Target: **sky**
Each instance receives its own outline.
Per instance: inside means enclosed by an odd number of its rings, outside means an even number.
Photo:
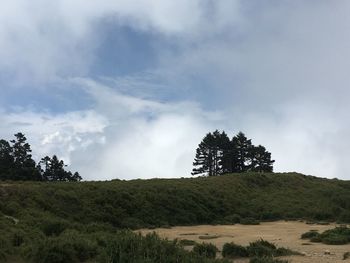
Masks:
[[[285,0],[136,0],[54,0],[3,0],[0,12],[0,138],[10,140],[16,132],[24,132],[33,150],[33,157],[37,160],[46,155],[56,154],[68,164],[71,171],[79,171],[85,180],[190,177],[196,147],[205,134],[216,129],[225,130],[231,137],[242,130],[256,145],[262,144],[271,152],[276,172],[296,172],[330,178],[350,179],[350,169],[347,163],[350,158],[350,102],[350,15],[350,2],[346,0],[329,1]]]

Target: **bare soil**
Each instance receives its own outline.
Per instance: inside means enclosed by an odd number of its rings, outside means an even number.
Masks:
[[[301,234],[311,230],[317,230],[321,232],[336,226],[336,224],[325,225],[311,224],[307,224],[303,222],[295,221],[277,221],[262,223],[259,225],[210,225],[188,226],[181,226],[169,228],[147,229],[142,229],[138,231],[144,234],[155,232],[161,237],[169,239],[184,239],[193,240],[197,242],[203,242],[212,243],[216,245],[220,251],[225,243],[230,242],[246,246],[251,242],[261,238],[275,244],[280,247],[286,247],[303,254],[305,256],[297,256],[283,257],[291,262],[302,263],[306,262],[315,263],[341,262],[344,263],[350,260],[343,261],[343,254],[350,251],[350,244],[344,245],[327,245],[319,243],[313,243],[300,238]],[[244,259],[240,259],[233,261],[237,263],[245,263],[250,260]],[[188,250],[192,247],[186,247]]]

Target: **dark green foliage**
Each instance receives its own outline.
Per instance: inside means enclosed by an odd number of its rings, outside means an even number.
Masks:
[[[250,257],[260,257],[267,256],[272,257],[277,249],[275,245],[269,242],[262,239],[251,243],[250,243],[248,247],[247,248],[248,253]]]
[[[240,245],[234,244],[236,243],[230,242],[232,243],[225,243],[223,247],[222,254],[223,257],[226,258],[234,258],[247,257],[249,256],[248,252],[246,248]]]
[[[225,132],[220,132],[217,130],[212,133],[208,133],[203,139],[196,150],[196,155],[193,164],[194,167],[191,175],[203,175],[214,176],[229,173],[238,173],[250,171],[263,172],[272,172],[274,160],[271,160],[271,154],[262,145],[256,146],[252,145],[251,140],[246,137],[242,132],[240,132],[230,140]]]
[[[249,217],[245,218],[242,218],[240,221],[241,224],[246,225],[259,225],[260,223],[259,221],[253,218]]]
[[[309,231],[305,233],[304,232],[301,236],[302,239],[311,239],[317,237],[319,237],[320,234],[315,230],[310,230],[312,231]]]
[[[51,158],[47,156],[43,158],[37,165],[32,158],[31,151],[31,146],[27,143],[27,139],[23,133],[18,133],[14,135],[15,139],[8,142],[5,140],[0,140],[0,180],[32,181],[79,181],[82,179],[78,172],[73,173],[69,171],[64,170],[65,165],[63,161],[58,159],[55,155]]]
[[[302,234],[302,239],[304,236],[309,239],[313,242],[321,242],[326,244],[335,245],[340,245],[350,243],[350,228],[349,228],[345,226],[340,226],[342,227],[335,227],[337,228],[327,230],[320,234],[316,232],[312,231]],[[317,233],[315,234],[312,233]]]
[[[69,171],[65,171],[64,168],[66,166],[63,161],[64,160],[59,160],[55,154],[52,158],[51,158],[47,156],[41,159],[41,160],[38,167],[40,169],[42,180],[47,181],[79,181],[82,179],[79,174],[77,172],[73,174]]]
[[[184,246],[193,246],[197,243],[195,241],[186,239],[181,239],[183,240],[179,240],[179,243]]]
[[[193,251],[194,253],[199,255],[202,256],[209,258],[215,258],[218,250],[216,246],[210,243],[200,243],[202,244],[197,244],[193,247]]]
[[[281,260],[266,256],[262,257],[254,257],[250,259],[249,263],[288,263],[288,261],[286,260]]]
[[[299,253],[283,247],[278,248],[273,244],[267,241],[261,239],[254,242],[250,242],[249,246],[245,247],[232,243],[228,243],[224,244],[222,254],[224,258],[234,258],[247,257],[251,257],[250,262],[285,262],[283,261],[279,261],[273,258],[276,257],[294,255],[300,255]]]

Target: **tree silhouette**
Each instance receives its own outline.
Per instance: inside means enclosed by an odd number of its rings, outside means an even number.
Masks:
[[[59,160],[56,155],[53,155],[52,159],[48,156],[42,158],[39,164],[41,168],[41,172],[43,180],[50,181],[79,181],[82,179],[79,174],[79,173],[75,172],[73,175],[70,171],[65,171],[64,167],[66,167],[63,160]]]
[[[194,167],[192,171],[192,175],[204,175],[213,176],[228,173],[240,173],[249,171],[268,172],[272,172],[274,160],[271,160],[271,154],[262,145],[254,146],[249,138],[247,138],[244,133],[240,132],[230,140],[225,132],[220,132],[217,130],[212,133],[208,133],[202,140],[198,146],[193,164]]]

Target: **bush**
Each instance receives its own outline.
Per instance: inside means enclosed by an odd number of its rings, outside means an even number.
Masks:
[[[223,257],[226,258],[231,258],[244,257],[248,257],[248,252],[246,248],[240,245],[234,244],[236,243],[230,242],[232,243],[225,243],[223,247],[222,254]]]
[[[310,230],[312,231],[309,231],[305,233],[304,232],[301,236],[301,239],[309,239],[317,237],[319,237],[320,234],[315,230]]]
[[[249,256],[253,257],[257,256],[258,257],[268,256],[271,257],[274,255],[274,251],[277,249],[275,245],[269,242],[262,239],[259,240],[254,242],[251,242],[247,248],[247,249]]]
[[[40,228],[45,235],[48,236],[57,236],[61,234],[67,227],[68,224],[65,221],[57,219],[46,219],[41,223]]]
[[[250,259],[249,263],[288,263],[288,261],[287,260],[283,260],[275,259],[271,257],[266,257],[266,256],[264,257],[254,257]]]
[[[246,225],[259,225],[260,223],[259,221],[253,218],[247,217],[249,218],[242,218],[240,221],[241,224]]]
[[[326,244],[335,245],[340,245],[350,243],[350,228],[349,228],[345,226],[340,226],[342,227],[335,227],[337,228],[327,230],[320,234],[314,231],[311,231],[303,234],[302,237],[309,238],[310,238],[310,241],[315,242],[321,242]]]
[[[215,258],[218,250],[216,246],[212,244],[208,243],[203,243],[201,244],[196,244],[193,249],[193,251],[194,253],[199,255],[202,256],[209,258]]]
[[[83,262],[91,258],[94,258],[97,254],[97,246],[89,240],[85,238],[77,233],[71,232],[73,233],[66,233],[58,237],[51,237],[47,238],[33,249],[32,259],[38,263],[50,263]]]
[[[233,214],[225,217],[224,218],[223,222],[227,224],[235,224],[240,223],[241,219],[241,216],[237,214]]]
[[[197,243],[195,241],[186,239],[183,239],[179,241],[180,244],[184,246],[193,246]]]
[[[343,260],[345,260],[349,258],[350,258],[350,252],[347,252],[343,254]]]

